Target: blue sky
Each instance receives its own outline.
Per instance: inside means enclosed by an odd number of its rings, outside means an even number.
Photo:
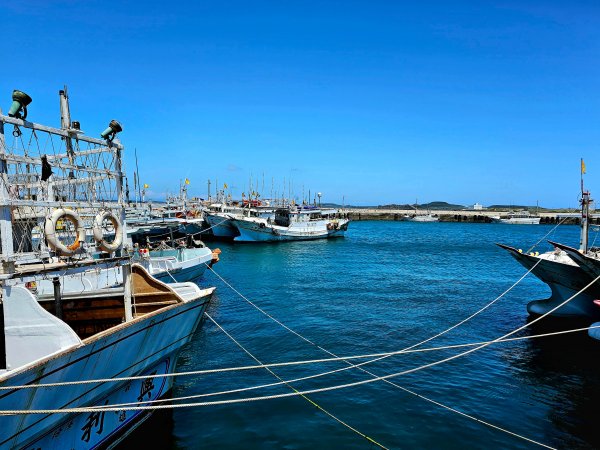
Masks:
[[[324,201],[366,205],[439,200],[462,204],[536,204],[551,207],[576,206],[579,186],[579,158],[584,157],[588,170],[586,184],[600,197],[600,4],[596,2],[404,2],[400,1],[206,2],[120,2],[39,0],[0,3],[0,24],[4,38],[0,84],[4,112],[9,107],[12,88],[22,89],[31,95],[30,120],[59,125],[57,91],[66,83],[70,91],[72,116],[88,134],[98,134],[113,117],[124,123],[121,140],[127,146],[126,167],[132,180],[136,147],[142,181],[150,184],[154,199],[177,190],[181,179],[190,178],[190,194],[206,197],[206,179],[228,184],[235,196],[247,191],[250,176],[270,195],[272,180],[278,193],[292,181],[295,194],[322,191]]]

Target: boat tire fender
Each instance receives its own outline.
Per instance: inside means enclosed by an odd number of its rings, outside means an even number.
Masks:
[[[44,234],[49,247],[56,252],[63,256],[71,256],[80,248],[81,243],[85,241],[85,230],[82,219],[80,217],[73,209],[58,208],[46,219],[44,226]],[[57,224],[60,219],[66,219],[74,224],[76,231],[76,237],[73,243],[66,245],[65,243],[61,242],[56,232]]]
[[[109,253],[115,252],[121,248],[123,242],[122,225],[118,217],[106,209],[105,211],[101,212],[95,217],[93,229],[93,235],[98,247],[103,251]],[[105,239],[103,235],[102,227],[105,220],[111,222],[115,230],[114,239],[110,242]]]

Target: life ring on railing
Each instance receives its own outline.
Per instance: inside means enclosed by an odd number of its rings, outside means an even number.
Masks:
[[[116,251],[121,248],[123,240],[122,225],[118,218],[111,212],[106,210],[97,215],[94,220],[93,235],[98,247],[104,252],[111,253]],[[108,221],[113,225],[115,234],[112,242],[108,242],[103,235],[103,224],[106,219]]]
[[[69,256],[74,254],[80,247],[81,243],[85,241],[85,229],[81,218],[76,212],[70,209],[60,208],[56,210],[46,219],[44,227],[44,232],[46,240],[51,249],[63,256]],[[76,232],[76,237],[73,243],[69,245],[65,245],[56,234],[57,224],[60,219],[66,219],[74,224]]]

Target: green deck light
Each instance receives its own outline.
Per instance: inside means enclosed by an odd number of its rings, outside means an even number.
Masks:
[[[27,107],[32,101],[31,97],[25,93],[18,90],[14,90],[12,96],[13,103],[12,103],[7,116],[20,118],[25,119],[27,115]],[[23,113],[21,116],[21,112]]]
[[[122,127],[120,123],[113,119],[109,124],[108,128],[107,128],[101,133],[101,137],[105,139],[109,139],[112,140],[116,134],[117,133],[122,131]]]

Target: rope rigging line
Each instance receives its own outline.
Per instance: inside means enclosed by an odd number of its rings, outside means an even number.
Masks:
[[[558,223],[549,231],[541,238],[529,248],[526,252],[527,253],[531,252],[535,247],[558,228],[558,226],[563,224],[568,218],[569,217],[565,217]]]
[[[527,437],[523,436],[465,413],[460,412],[454,408],[441,403],[417,393],[386,379],[382,381],[395,387],[422,399],[442,407],[450,411],[459,413],[463,416],[512,435],[547,448],[551,448],[542,443],[533,440]],[[404,349],[404,352],[411,350],[421,345],[445,334],[463,324],[488,308],[505,295],[526,277],[541,261],[540,258],[524,275],[498,297],[468,317],[443,331],[431,337]],[[390,357],[392,355],[386,355],[358,364],[354,364],[344,359],[349,367],[344,368],[328,372],[327,374],[344,371],[352,368],[356,368],[376,379],[378,376],[361,366]],[[333,357],[338,357],[333,353],[315,344],[292,330],[294,334],[311,343]],[[253,304],[236,290],[211,268],[212,271],[223,281],[247,301],[251,304]],[[259,307],[256,308],[262,311]]]
[[[488,422],[432,399],[388,380],[383,380],[394,386],[421,399],[429,402],[474,421],[543,447],[552,449],[552,447]],[[146,404],[152,403],[153,404],[202,398],[211,396],[231,394],[251,390],[275,386],[318,377],[323,374],[317,374],[317,375],[285,381],[278,377],[282,381],[262,385],[218,392],[201,394],[164,399],[148,400]],[[497,342],[505,342],[528,339],[578,332],[596,328],[600,328],[600,325],[569,330],[565,330],[529,336],[524,336],[513,338],[507,338]],[[211,317],[207,315],[210,320],[241,347],[239,343]],[[443,347],[446,348],[451,348],[480,345],[482,342],[475,343],[461,344]],[[139,405],[139,402],[112,404],[111,407],[120,407],[132,405]],[[339,358],[325,359],[319,361],[337,361],[344,358]],[[265,368],[269,366],[263,364],[254,368]],[[437,350],[441,348],[422,349],[421,350]],[[419,353],[420,349],[415,351]],[[312,402],[309,398],[308,401]]]
[[[600,279],[600,275],[582,289],[561,303],[537,318],[500,337],[471,349],[455,355],[407,370],[365,380],[289,393],[255,397],[251,397],[205,402],[186,403],[180,404],[115,408],[109,405],[93,407],[82,407],[55,409],[33,410],[0,410],[0,415],[56,414],[96,412],[100,410],[111,412],[168,409],[175,409],[202,406],[244,403],[297,396],[332,391],[369,384],[375,382],[389,379],[415,372],[463,357],[488,346],[514,334],[538,322],[569,302],[578,295],[586,290]]]
[[[408,347],[399,352],[401,352],[412,349],[443,335],[470,320],[488,308],[503,297],[517,285],[540,264],[541,260],[540,258],[534,266],[533,266],[512,285],[495,299],[465,319],[441,332],[420,342]],[[246,297],[222,277],[211,267],[205,263],[210,270],[225,284],[243,299],[256,309],[282,327],[298,337],[325,352],[329,354],[329,351],[308,339],[287,326],[254,303]]]
[[[542,261],[539,259],[534,266],[533,266],[511,286],[492,301],[477,311],[461,321],[439,333],[428,338],[422,341],[405,348],[394,354],[399,354],[406,352],[422,345],[447,333],[470,320],[487,309],[503,297],[525,278]],[[335,354],[313,342],[285,325],[248,299],[223,278],[211,267],[207,266],[210,270],[229,287],[248,303],[275,322],[293,334],[324,352],[334,357],[338,357]],[[354,368],[360,368],[365,365],[373,363],[387,358],[394,355],[392,354],[387,354],[368,361],[357,364],[352,364],[348,367],[343,368],[324,373],[324,375],[340,372]]]
[[[289,387],[293,391],[299,395],[305,400],[325,414],[371,443],[385,450],[389,450],[385,446],[376,441],[372,438],[353,427],[336,416],[318,404],[307,396],[302,394],[287,381],[284,380],[271,369],[267,367],[264,368],[282,383]],[[230,334],[223,328],[207,313],[204,314],[228,337],[239,347],[254,360],[259,364],[263,366],[263,363],[249,351]]]
[[[448,332],[476,316],[504,296],[526,277],[541,261],[541,258],[537,263],[512,285],[499,296],[472,315],[455,325],[425,340],[396,352],[383,353],[374,360],[324,373],[323,376],[361,366],[373,362],[378,361],[390,356],[407,352]],[[259,311],[290,332],[298,337],[337,359],[341,359],[326,349],[320,346],[296,332],[272,316],[257,305],[248,299],[240,292],[222,277],[211,267],[205,263],[205,264],[218,278],[243,299]],[[71,384],[85,384],[99,382],[121,381],[127,379],[136,379],[131,377],[119,378],[99,380],[82,380],[75,382],[68,382]],[[48,383],[41,385],[30,385],[25,387],[57,386],[61,383]],[[213,371],[196,371],[189,374],[214,373]],[[0,390],[15,388],[0,387]],[[344,359],[356,359],[348,357]],[[174,280],[173,275],[169,274]]]
[[[488,343],[493,344],[533,339],[587,331],[593,329],[600,329],[600,325],[592,325],[592,326],[533,335],[508,338],[497,340],[458,344],[434,347],[430,347],[381,353],[375,353],[359,355],[337,356],[336,357],[265,364],[230,367],[192,371],[168,373],[164,374],[107,378],[103,379],[94,379],[49,383],[43,383],[26,385],[0,386],[0,391],[5,390],[33,389],[59,387],[78,385],[140,380],[158,378],[189,376],[252,370],[260,370],[260,369],[318,364],[356,359],[367,359],[381,356],[431,352],[477,346]],[[282,383],[272,383],[263,385],[213,393],[199,394],[187,397],[174,398],[176,400],[186,398],[196,398],[226,394],[275,386]],[[333,372],[324,372],[301,378],[286,380],[289,382],[293,382],[316,378],[331,374]],[[150,400],[145,403],[161,402],[166,400]],[[139,404],[135,403],[123,403],[118,405]],[[174,399],[170,397],[169,401]]]
[[[202,229],[201,232],[196,233],[192,234],[191,235],[195,237],[196,235],[204,233],[209,230],[218,226],[232,219],[228,218],[226,218],[220,222],[205,229]]]

